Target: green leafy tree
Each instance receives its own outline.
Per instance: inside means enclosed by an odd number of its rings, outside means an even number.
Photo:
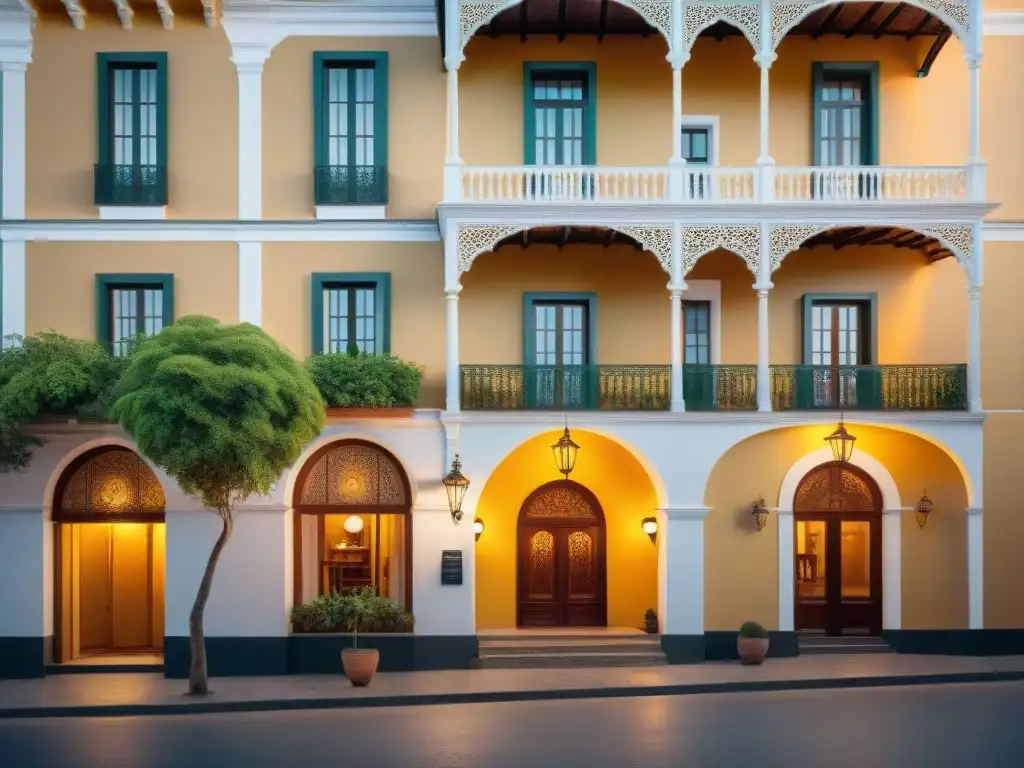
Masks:
[[[43,443],[39,438],[26,432],[24,426],[47,416],[61,416],[69,418],[107,418],[113,389],[127,363],[124,358],[115,358],[98,342],[73,339],[54,332],[45,332],[26,337],[9,336],[0,357],[0,472],[24,469],[29,465],[34,448]]]
[[[305,446],[321,432],[324,419],[323,401],[307,370],[261,329],[248,324],[225,325],[205,316],[185,316],[138,347],[117,388],[113,412],[142,453],[222,519],[222,530],[212,549],[190,615],[190,694],[208,694],[203,618],[217,563],[233,527],[236,506],[251,495],[266,495],[285,469],[296,461]]]

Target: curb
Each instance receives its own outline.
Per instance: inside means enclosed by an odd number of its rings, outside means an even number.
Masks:
[[[0,708],[0,719],[156,716],[219,713],[253,713],[257,712],[435,705],[597,699],[636,697],[839,689],[1017,681],[1024,681],[1024,671],[1004,671],[948,673],[717,683],[700,683],[648,686],[423,694],[398,694],[357,698],[308,698],[235,701],[195,701],[159,704],[92,705]]]

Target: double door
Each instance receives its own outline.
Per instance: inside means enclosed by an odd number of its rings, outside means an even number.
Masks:
[[[598,525],[522,525],[519,530],[519,576],[518,625],[524,627],[583,626],[604,626],[607,622],[605,595],[605,566],[602,530]]]
[[[795,564],[796,594],[795,618],[797,631],[823,632],[829,635],[856,634],[879,634],[882,628],[881,572],[882,562],[880,515],[875,514],[796,514]]]

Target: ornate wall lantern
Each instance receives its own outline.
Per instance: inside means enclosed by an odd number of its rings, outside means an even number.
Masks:
[[[558,471],[568,478],[574,468],[580,446],[572,440],[568,426],[566,425],[563,435],[556,443],[551,446]]]
[[[838,425],[835,431],[824,439],[830,444],[835,462],[842,464],[848,463],[853,453],[856,437],[849,433],[846,429],[841,415]]]
[[[656,542],[658,527],[658,523],[656,517],[647,517],[642,520],[642,528],[644,533],[648,535],[653,545]]]
[[[475,540],[479,540],[485,528],[484,523],[481,518],[477,517],[473,523],[473,528]]]
[[[462,504],[470,482],[461,472],[462,464],[457,453],[453,460],[451,469],[442,482],[446,489],[450,511],[454,522],[458,523],[462,518]]]
[[[926,489],[923,495],[917,505],[915,511],[915,516],[920,529],[923,529],[927,523],[928,517],[932,510],[934,505],[927,495]]]
[[[764,497],[759,497],[756,501],[752,502],[752,506],[751,513],[758,531],[762,531],[766,525],[770,512],[765,506]]]

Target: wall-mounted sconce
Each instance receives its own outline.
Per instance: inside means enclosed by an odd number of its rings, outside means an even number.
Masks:
[[[452,464],[452,468],[442,481],[447,493],[450,511],[454,522],[458,523],[462,518],[462,504],[470,482],[461,472],[461,462],[458,454],[455,454]]]
[[[658,523],[656,517],[647,517],[642,520],[642,528],[644,533],[648,535],[653,545],[656,542],[658,527]]]
[[[762,531],[766,525],[770,512],[765,506],[764,497],[759,497],[756,501],[752,502],[752,506],[751,513],[758,531]]]
[[[475,540],[479,540],[479,539],[484,531],[485,527],[484,523],[481,518],[475,518],[473,524],[473,529]]]
[[[927,495],[926,489],[923,495],[917,505],[915,512],[915,516],[920,529],[923,529],[927,523],[928,517],[932,510],[934,505]]]

